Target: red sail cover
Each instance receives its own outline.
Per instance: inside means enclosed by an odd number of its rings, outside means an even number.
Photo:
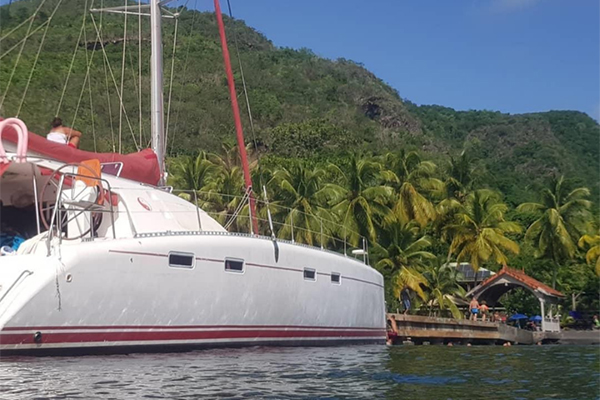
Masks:
[[[153,185],[157,185],[160,179],[160,171],[156,154],[150,149],[145,149],[139,152],[125,155],[114,153],[98,153],[79,150],[66,145],[50,141],[38,135],[29,132],[28,150],[46,157],[68,163],[74,163],[92,159],[98,159],[100,163],[119,162],[124,163],[120,176],[132,180]],[[2,139],[16,144],[18,140],[17,132],[11,127],[7,127],[2,134]]]

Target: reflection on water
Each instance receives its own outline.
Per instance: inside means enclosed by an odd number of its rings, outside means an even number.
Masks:
[[[413,346],[388,348],[384,346],[355,346],[326,348],[261,348],[209,350],[175,354],[142,354],[123,356],[64,358],[3,358],[0,363],[0,399],[47,398],[128,398],[267,398],[276,399],[315,398],[334,399],[338,398],[359,399],[381,398],[400,399],[598,399],[600,387],[600,348],[596,346],[557,346],[469,347]]]

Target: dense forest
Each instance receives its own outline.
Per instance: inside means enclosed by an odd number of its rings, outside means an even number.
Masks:
[[[225,18],[242,111],[246,110],[241,64],[253,119],[243,112],[243,124],[254,163],[255,187],[266,186],[271,205],[297,210],[297,214],[275,213],[279,237],[290,237],[286,222],[301,227],[294,234],[299,242],[319,244],[320,220],[336,222],[325,225],[327,236],[359,243],[355,232],[368,238],[374,266],[386,276],[388,305],[395,308],[398,290],[405,286],[412,288],[418,308],[456,311],[451,299],[465,295],[456,282],[456,272],[445,266],[447,260],[471,262],[474,266],[498,270],[504,263],[520,269],[566,293],[565,307],[598,310],[600,238],[598,231],[598,197],[600,193],[600,129],[598,123],[581,111],[554,111],[516,115],[490,111],[457,111],[443,106],[415,105],[355,61],[323,59],[307,49],[279,48],[242,21]],[[0,116],[20,116],[32,131],[44,133],[55,114],[86,135],[82,146],[88,150],[129,152],[149,145],[149,37],[148,20],[86,11],[123,2],[105,1],[48,0],[14,2],[0,8]],[[163,24],[167,142],[171,180],[178,188],[199,191],[200,205],[225,223],[237,207],[244,185],[233,141],[234,129],[214,14],[180,8],[177,26],[172,18]],[[506,305],[522,312],[534,306],[527,297],[517,292],[503,300]]]

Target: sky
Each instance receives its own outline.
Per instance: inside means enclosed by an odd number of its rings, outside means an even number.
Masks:
[[[266,35],[276,46],[311,49],[320,56],[332,59],[344,58],[359,62],[397,90],[402,97],[418,104],[439,104],[460,110],[483,109],[514,113],[536,112],[554,109],[582,111],[600,120],[600,1],[594,0],[300,0],[230,0],[234,16]],[[204,10],[213,10],[213,0],[187,0],[189,5]],[[227,11],[227,0],[221,0],[223,11]]]
[[[234,15],[262,33],[280,47],[309,48],[318,55],[331,59],[344,58],[359,62],[397,90],[403,98],[419,104],[439,104],[460,110],[477,109],[495,110],[511,113],[535,112],[555,109],[584,111],[600,122],[600,0],[230,0]],[[169,5],[187,5],[205,11],[213,11],[213,0],[178,0]],[[227,0],[220,0],[224,13],[227,9]],[[1,5],[11,0],[0,0]]]

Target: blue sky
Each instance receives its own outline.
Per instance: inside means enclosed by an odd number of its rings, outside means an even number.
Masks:
[[[342,57],[363,63],[366,67],[399,91],[401,96],[419,104],[438,104],[460,109],[486,109],[517,113],[562,109],[581,110],[599,120],[600,114],[600,9],[598,0],[374,0],[231,0],[234,16],[263,33],[277,45],[295,48],[308,47],[321,56],[333,59]],[[188,0],[202,10],[213,10],[212,0]],[[227,10],[227,0],[221,0],[223,11]]]
[[[418,104],[438,104],[462,110],[484,109],[518,113],[563,109],[583,111],[600,121],[600,0],[231,0],[234,16],[263,33],[278,46],[297,48],[306,47],[321,56],[333,59],[341,57],[360,62],[382,79],[398,90],[401,96]],[[170,5],[194,5],[201,10],[213,11],[213,0],[178,0]],[[223,11],[227,11],[227,0],[221,0]],[[0,0],[0,4],[6,4],[10,0]]]

